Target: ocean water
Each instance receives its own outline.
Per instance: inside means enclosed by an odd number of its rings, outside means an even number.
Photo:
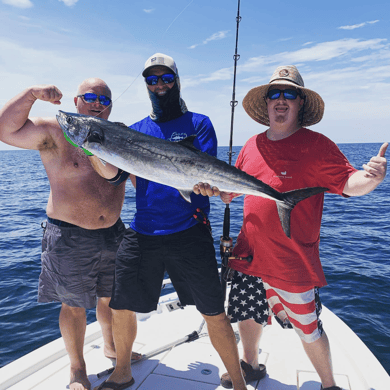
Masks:
[[[362,197],[346,199],[339,196],[326,194],[320,245],[322,263],[329,285],[321,289],[322,302],[352,328],[374,354],[390,374],[390,333],[387,326],[390,322],[390,182],[388,177],[373,193]],[[40,258],[42,231],[41,223],[46,218],[45,209],[49,191],[49,184],[38,151],[0,151],[0,344],[0,367],[59,337],[58,319],[60,304],[37,304],[37,287],[40,270]],[[339,144],[340,148],[355,167],[359,168],[378,152],[380,144]],[[219,238],[222,234],[223,215],[225,206],[219,199],[212,199],[211,221],[217,254],[219,257]],[[231,204],[231,238],[236,238],[242,222],[243,196]],[[135,194],[129,182],[122,214],[123,221],[128,224],[134,212]],[[218,158],[227,160],[228,147],[219,147]],[[95,310],[88,310],[88,323],[95,321]],[[238,153],[241,147],[235,147],[234,151]]]

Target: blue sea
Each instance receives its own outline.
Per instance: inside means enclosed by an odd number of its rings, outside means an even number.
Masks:
[[[326,194],[320,245],[322,263],[329,285],[321,290],[322,302],[352,328],[379,360],[390,374],[390,333],[388,327],[390,320],[390,183],[389,177],[372,193],[362,197],[345,199],[339,196]],[[0,322],[0,366],[5,365],[33,350],[59,337],[58,319],[60,304],[37,304],[37,287],[40,270],[40,256],[42,231],[41,222],[45,220],[45,210],[49,192],[49,184],[38,151],[0,151]],[[378,152],[380,144],[366,143],[362,144],[339,144],[340,148],[355,167],[359,168]],[[211,220],[216,249],[219,257],[219,238],[222,234],[222,224],[225,205],[216,197],[212,202]],[[237,237],[242,221],[243,197],[235,200],[231,206],[231,238]],[[124,222],[129,223],[134,212],[135,198],[134,190],[129,182],[122,217]],[[218,158],[227,160],[228,147],[219,147]],[[88,323],[95,321],[95,311],[91,309],[88,313]],[[241,147],[234,147],[234,151],[238,153]]]

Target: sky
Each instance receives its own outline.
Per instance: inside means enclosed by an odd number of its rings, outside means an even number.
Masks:
[[[73,98],[81,81],[89,77],[101,77],[111,88],[114,102],[110,120],[130,125],[149,115],[151,106],[141,74],[147,58],[157,52],[168,54],[176,61],[181,81],[181,94],[189,110],[209,116],[215,128],[220,146],[229,145],[231,126],[231,104],[233,89],[233,73],[236,33],[237,0],[73,0],[0,0],[0,79],[1,85],[0,106],[28,87],[39,84],[54,84],[63,92],[61,107],[37,100],[31,111],[30,116],[55,116],[58,109],[74,112]],[[237,105],[234,112],[233,146],[242,146],[252,135],[265,131],[266,127],[255,122],[243,110],[242,101],[248,91],[257,86],[268,83],[273,72],[279,65],[294,65],[298,67],[306,86],[320,94],[325,102],[325,113],[321,122],[310,128],[327,136],[337,143],[382,142],[389,141],[390,103],[390,1],[343,0],[318,2],[302,0],[298,2],[281,1],[240,0],[241,21],[239,25],[236,94]],[[15,149],[1,142],[0,150]]]

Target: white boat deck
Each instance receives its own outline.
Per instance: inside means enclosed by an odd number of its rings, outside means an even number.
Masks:
[[[209,390],[224,389],[219,384],[220,376],[226,371],[219,357],[206,334],[195,341],[179,345],[133,365],[133,375],[136,381],[130,390]],[[248,389],[271,390],[319,390],[320,386],[319,378],[305,354],[299,339],[293,330],[283,330],[274,320],[274,324],[266,327],[261,343],[260,362],[266,364],[267,376],[258,383],[254,382],[248,385]],[[390,390],[390,377],[374,356],[357,336],[337,317],[324,307],[322,317],[327,334],[330,339],[335,376],[338,385],[346,390]],[[0,390],[67,389],[69,378],[69,361],[61,338],[40,348],[0,369]],[[198,331],[202,323],[202,317],[193,306],[169,312],[165,309],[145,320],[140,320],[134,350],[145,354],[182,338],[194,331]],[[106,379],[108,375],[98,378],[97,374],[111,367],[113,363],[103,355],[103,342],[98,323],[93,323],[87,327],[87,334],[84,352],[92,388]]]

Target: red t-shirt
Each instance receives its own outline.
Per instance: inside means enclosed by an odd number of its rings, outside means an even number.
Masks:
[[[319,257],[320,228],[323,208],[324,194],[322,193],[299,202],[291,212],[291,240],[283,233],[275,202],[259,196],[247,195],[244,201],[244,212],[243,225],[233,251],[234,255],[242,257],[253,256],[252,263],[241,260],[230,260],[230,266],[235,270],[251,275],[261,277],[272,286],[294,292],[302,292],[316,286],[321,287],[327,284]],[[310,187],[327,187],[331,193],[342,194],[346,181],[356,170],[333,142],[324,135],[302,128],[287,138],[277,141],[268,140],[265,132],[250,138],[242,149],[236,162],[236,167],[259,179],[281,192]]]

